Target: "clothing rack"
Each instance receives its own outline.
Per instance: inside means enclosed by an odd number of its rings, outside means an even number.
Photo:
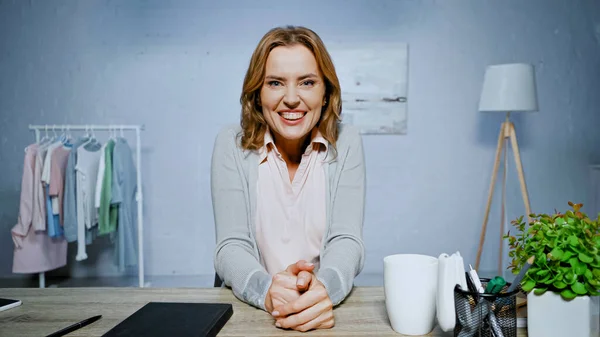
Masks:
[[[122,131],[135,131],[136,135],[136,158],[137,180],[137,192],[136,196],[137,208],[137,224],[138,246],[138,277],[139,287],[145,287],[144,278],[143,229],[143,218],[142,205],[143,199],[141,173],[141,131],[144,130],[144,125],[99,125],[95,124],[85,125],[79,125],[64,124],[60,125],[29,125],[29,129],[35,131],[36,142],[40,142],[40,131],[55,131],[60,130],[68,133],[70,131]],[[45,272],[39,273],[39,288],[45,288]]]

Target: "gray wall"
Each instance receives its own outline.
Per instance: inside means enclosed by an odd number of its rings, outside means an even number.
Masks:
[[[254,45],[271,26],[286,24],[303,24],[317,31],[327,43],[358,44],[368,40],[409,42],[409,119],[407,136],[365,136],[368,186],[364,236],[368,248],[364,274],[382,273],[382,258],[387,254],[412,252],[436,255],[460,250],[467,263],[474,263],[499,128],[504,116],[476,112],[485,65],[506,62],[532,62],[536,67],[541,111],[514,116],[533,212],[549,212],[566,207],[569,200],[586,203],[590,198],[589,164],[600,163],[600,7],[597,1],[473,1],[260,1],[40,1],[0,0],[0,163],[0,277],[11,276],[12,248],[10,229],[16,221],[24,147],[34,139],[26,127],[31,123],[143,123],[146,127],[142,139],[146,261],[147,275],[211,275],[214,232],[209,180],[210,157],[214,138],[220,126],[238,121],[241,83]],[[119,274],[111,263],[112,250],[100,242],[89,260],[83,263],[70,258],[69,267],[59,272],[75,276]],[[495,269],[498,249],[499,192],[497,188],[482,269]],[[509,221],[524,212],[514,162],[510,159],[507,192]]]

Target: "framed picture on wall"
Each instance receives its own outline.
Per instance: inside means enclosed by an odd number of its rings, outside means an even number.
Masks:
[[[408,72],[408,43],[373,43],[372,44],[350,45],[346,46],[334,45],[329,48],[339,78],[342,91],[342,114],[343,122],[359,127],[362,134],[395,134],[402,135],[407,134],[407,94]]]

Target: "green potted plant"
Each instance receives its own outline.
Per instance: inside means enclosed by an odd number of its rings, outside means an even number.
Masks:
[[[569,202],[570,209],[563,213],[555,211],[555,214],[530,214],[530,223],[525,223],[522,216],[511,222],[518,232],[511,236],[510,230],[503,238],[508,239],[510,264],[508,268],[515,274],[519,272],[529,258],[534,256],[534,262],[527,271],[520,284],[522,289],[527,295],[527,313],[528,337],[575,336],[600,336],[600,323],[598,313],[600,302],[600,213],[596,220],[591,220],[581,209],[583,205]]]

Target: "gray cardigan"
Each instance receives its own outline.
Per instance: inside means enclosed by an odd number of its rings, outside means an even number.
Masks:
[[[216,137],[212,156],[211,175],[211,185],[216,235],[216,247],[214,257],[215,270],[227,286],[231,287],[235,297],[258,308],[265,310],[265,297],[273,279],[260,262],[260,253],[255,238],[255,212],[257,200],[256,186],[258,171],[258,151],[247,151],[240,148],[239,135],[241,130],[240,126],[228,126],[221,130]],[[336,152],[331,145],[328,149],[326,170],[327,184],[326,231],[320,253],[320,267],[315,272],[318,279],[323,283],[334,306],[342,302],[352,289],[354,278],[363,268],[365,251],[362,237],[365,197],[365,164],[361,137],[356,128],[341,123]]]

